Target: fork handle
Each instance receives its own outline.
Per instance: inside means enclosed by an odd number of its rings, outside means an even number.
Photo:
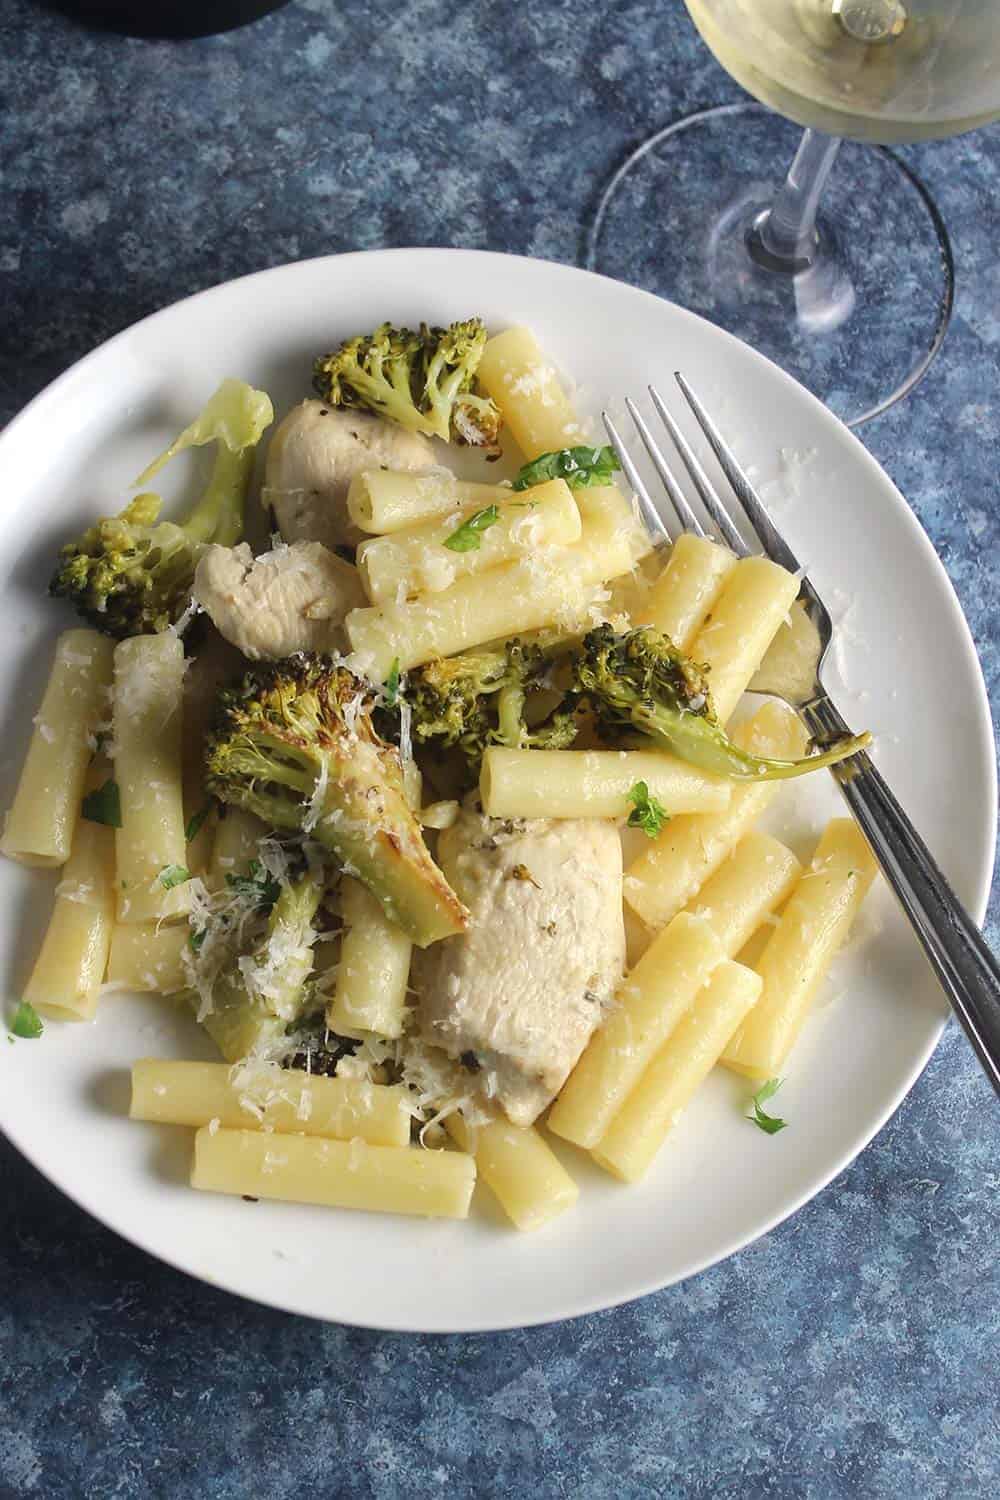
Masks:
[[[1000,965],[888,785],[867,754],[863,752],[831,768],[852,813],[905,912],[993,1087],[1000,1096]],[[851,732],[834,705],[823,695],[802,709],[809,732],[820,742]]]

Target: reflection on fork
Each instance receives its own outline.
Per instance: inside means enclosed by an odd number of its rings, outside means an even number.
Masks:
[[[1000,1095],[1000,966],[869,755],[863,752],[830,768],[853,814],[887,877],[996,1091]],[[757,680],[753,686],[781,697],[799,712],[813,740],[822,745],[851,733],[823,685],[822,672],[833,634],[831,617],[723,436],[682,374],[674,377],[714,454],[761,554],[799,578],[797,608],[803,625],[797,636],[797,674],[783,682]],[[750,546],[660,393],[651,385],[648,393],[695,489],[706,520],[688,498],[651,429],[629,397],[625,404],[683,533],[722,540],[740,559],[759,554]],[[616,425],[604,411],[603,422],[652,536],[660,543],[671,542],[671,534]]]

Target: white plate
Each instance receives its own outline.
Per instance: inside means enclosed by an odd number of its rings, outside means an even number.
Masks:
[[[478,312],[493,328],[525,321],[580,386],[580,404],[590,410],[684,369],[761,480],[793,547],[836,609],[851,604],[842,640],[843,710],[879,734],[879,761],[965,901],[981,917],[988,890],[996,818],[995,769],[986,696],[972,642],[944,570],[901,496],[857,440],[793,380],[715,327],[642,292],[563,266],[466,251],[405,251],[344,256],[271,270],[212,290],[152,316],[94,352],[45,391],[0,438],[0,487],[12,521],[1,534],[0,631],[7,642],[0,687],[8,732],[0,793],[9,801],[56,632],[70,621],[43,593],[57,545],[97,510],[116,509],[151,450],[185,422],[222,376],[235,373],[270,390],[280,411],[308,391],[311,357],[334,340],[385,319],[441,322]],[[58,1186],[113,1229],[176,1267],[248,1297],[299,1313],[379,1328],[434,1331],[493,1329],[558,1319],[619,1303],[690,1275],[745,1245],[808,1200],[868,1142],[912,1085],[938,1038],[947,1012],[926,965],[884,890],[876,893],[863,939],[839,963],[831,994],[805,1029],[779,1100],[791,1128],[770,1139],[743,1121],[747,1087],[728,1075],[710,1078],[643,1185],[626,1189],[564,1152],[583,1188],[578,1208],[533,1237],[508,1230],[482,1188],[468,1224],[411,1221],[194,1194],[185,1185],[191,1133],[127,1122],[127,1069],[138,1055],[209,1055],[193,1026],[153,1000],[109,996],[94,1026],[48,1025],[43,1039],[0,1048],[0,1124],[25,1155]],[[51,880],[1,861],[5,993],[16,996],[47,916]],[[787,832],[804,849],[822,818],[838,807],[830,778],[795,783]]]

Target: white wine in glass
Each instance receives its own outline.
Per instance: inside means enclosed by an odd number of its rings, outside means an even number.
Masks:
[[[755,345],[799,378],[853,426],[879,413],[914,387],[940,347],[952,305],[952,257],[942,218],[913,167],[886,148],[971,130],[1000,117],[1000,0],[685,0],[697,28],[724,68],[764,105],[729,105],[678,121],[642,144],[612,178],[601,201],[590,239],[590,265],[691,306]],[[760,175],[771,163],[794,152],[791,170],[777,192]],[[791,122],[806,129],[797,145]]]
[[[957,134],[988,123],[1000,113],[1000,6],[996,0],[828,0],[685,0],[701,35],[727,71],[748,91],[782,115],[825,134],[890,145]]]

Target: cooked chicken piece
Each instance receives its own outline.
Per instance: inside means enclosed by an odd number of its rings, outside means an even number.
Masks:
[[[277,427],[268,447],[262,503],[273,509],[279,530],[286,541],[316,540],[331,548],[356,545],[364,535],[351,523],[346,510],[346,492],[354,475],[377,467],[416,472],[434,466],[434,451],[429,439],[367,413],[329,408],[318,400],[306,400],[292,410]]]
[[[346,613],[367,601],[356,569],[318,542],[300,542],[287,546],[283,544],[255,559],[247,543],[230,548],[210,544],[198,562],[193,587],[194,598],[209,615],[222,636],[250,659],[280,659],[301,650],[330,652],[343,645],[340,629]]]
[[[466,1064],[470,1089],[497,1101],[514,1124],[530,1125],[558,1093],[609,1004],[624,969],[621,839],[613,823],[601,820],[498,821],[468,810],[438,840],[438,863],[472,916],[466,934],[440,942],[418,956],[415,970],[423,1038]]]

